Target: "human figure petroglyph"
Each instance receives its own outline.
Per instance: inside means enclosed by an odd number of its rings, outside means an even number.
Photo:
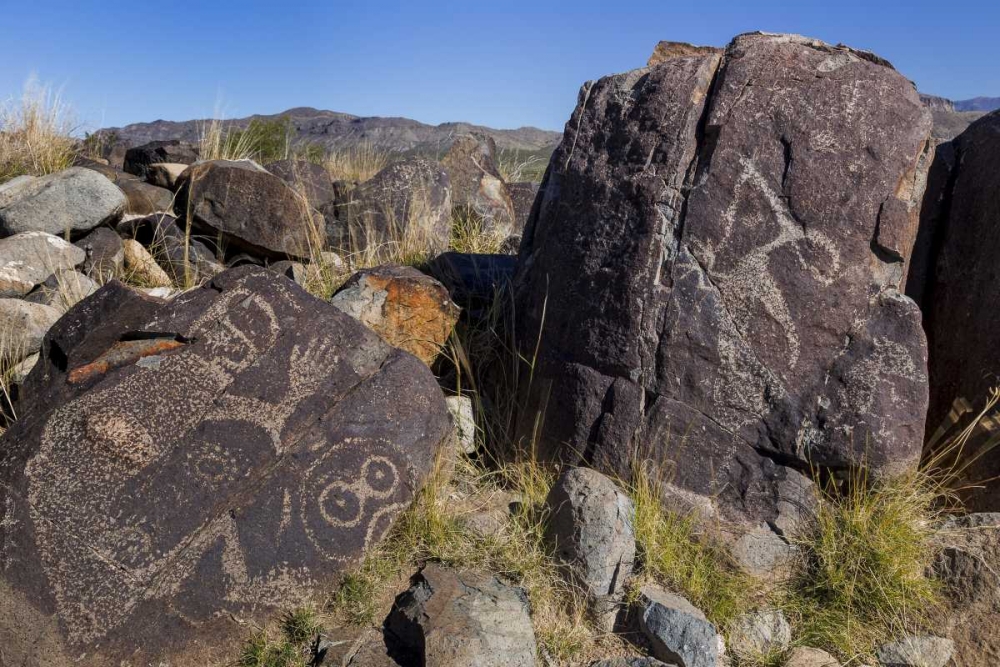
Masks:
[[[208,567],[236,611],[259,597],[262,590],[287,592],[312,581],[310,569],[292,561],[313,549],[306,561],[346,562],[356,550],[355,542],[370,543],[388,529],[386,518],[402,507],[406,472],[394,463],[401,455],[391,442],[329,441],[320,422],[302,423],[302,433],[285,433],[295,410],[312,395],[323,392],[323,383],[341,361],[336,343],[322,336],[297,339],[265,297],[239,285],[222,292],[198,318],[183,328],[188,343],[159,358],[157,364],[125,367],[52,413],[42,432],[38,451],[26,464],[29,515],[34,525],[41,567],[51,583],[58,611],[73,641],[94,641],[121,623],[141,604],[175,594]],[[247,556],[265,540],[278,549],[287,538],[299,545],[281,560],[256,562]],[[252,369],[281,391],[258,396],[242,378]],[[219,504],[237,497],[246,525]],[[299,444],[298,462],[284,457],[293,434]],[[351,365],[348,377],[363,383],[366,375]],[[258,498],[251,489],[266,483],[270,491]]]

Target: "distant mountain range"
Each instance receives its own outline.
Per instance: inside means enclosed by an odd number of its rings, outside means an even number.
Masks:
[[[268,121],[286,118],[295,130],[295,142],[319,143],[330,148],[343,148],[367,142],[385,150],[421,152],[440,152],[448,149],[455,137],[475,131],[492,137],[500,149],[537,152],[552,150],[561,139],[561,133],[530,127],[506,130],[496,129],[459,122],[430,125],[406,118],[384,117],[361,117],[348,114],[305,107],[298,107],[277,114],[252,116],[222,121],[226,128],[245,128],[254,120]],[[170,121],[157,120],[151,122],[131,124],[123,127],[103,129],[101,133],[114,132],[119,140],[131,146],[140,145],[151,141],[174,139],[196,142],[209,120]]]
[[[979,97],[967,100],[952,101],[946,98],[931,95],[921,94],[921,99],[925,106],[931,111],[934,121],[933,135],[938,140],[950,140],[962,132],[973,122],[987,113],[1000,109],[1000,98],[992,97]]]
[[[1000,109],[1000,97],[977,97],[972,99],[955,101],[953,103],[956,111],[963,112],[975,111],[978,112],[989,112]]]

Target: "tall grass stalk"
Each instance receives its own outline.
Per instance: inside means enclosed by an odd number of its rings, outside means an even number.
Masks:
[[[60,171],[71,166],[76,155],[76,141],[70,136],[73,129],[71,114],[67,106],[63,103],[59,94],[32,78],[26,83],[20,99],[9,101],[0,106],[0,183],[21,175],[44,175]]]

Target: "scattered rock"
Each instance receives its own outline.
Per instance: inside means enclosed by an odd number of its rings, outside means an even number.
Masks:
[[[102,224],[110,223],[118,219],[124,211],[126,199],[121,190],[99,174],[89,169],[78,167],[73,167],[63,171],[23,182],[19,186],[5,190],[0,195],[0,235],[7,236],[23,232],[42,231],[57,235],[88,231]]]
[[[596,471],[585,468],[572,468],[562,474],[552,488],[546,501],[550,516],[546,526],[546,538],[553,547],[557,559],[567,566],[574,578],[588,596],[596,619],[605,631],[612,631],[620,607],[625,585],[631,575],[636,552],[635,536],[633,531],[634,507],[631,501],[614,482]]]
[[[124,267],[129,274],[130,281],[149,287],[170,287],[174,284],[171,279],[155,260],[143,245],[133,239],[123,239]]]
[[[307,267],[301,263],[287,260],[283,260],[268,265],[268,269],[292,280],[301,286],[306,283],[307,271]]]
[[[640,630],[651,645],[653,655],[663,661],[676,663],[680,667],[715,667],[720,664],[720,638],[714,626],[705,618],[704,614],[684,598],[647,584],[642,588],[638,602]]]
[[[191,165],[199,159],[198,151],[194,146],[175,140],[167,141],[154,141],[141,146],[130,148],[125,154],[123,166],[123,170],[144,180],[148,178],[149,167],[153,164],[171,163]]]
[[[146,298],[113,281],[69,312],[48,334],[40,363],[24,385],[33,408],[0,439],[0,505],[6,508],[0,616],[4,623],[4,660],[17,665],[227,664],[245,639],[248,625],[264,625],[283,610],[318,603],[344,573],[380,541],[429,475],[437,452],[450,436],[448,413],[434,376],[415,357],[389,347],[363,326],[284,279],[260,268],[241,266],[167,302]]]
[[[450,299],[447,290],[439,282],[411,267],[384,265],[360,271],[352,276],[334,296],[330,303],[375,331],[390,344],[410,352],[429,365],[436,359],[458,319],[459,309]]]
[[[402,664],[433,665],[437,667],[531,667],[535,665],[536,642],[523,590],[504,585],[493,576],[476,572],[458,572],[429,564],[414,578],[410,589],[398,596],[385,625],[390,655]]]
[[[192,165],[180,178],[175,209],[189,215],[196,226],[209,231],[210,235],[221,234],[227,243],[259,256],[279,259],[309,256],[311,250],[323,247],[325,234],[322,216],[312,214],[305,200],[282,180],[248,161],[210,161]]]
[[[508,190],[511,197],[514,213],[514,223],[511,232],[519,238],[525,227],[527,220],[530,215],[535,199],[539,190],[539,184],[534,182],[517,182],[508,184]]]
[[[583,451],[596,468],[627,475],[634,442],[650,443],[650,457],[670,470],[677,496],[702,499],[719,519],[749,525],[776,520],[780,484],[794,472],[779,462],[843,467],[863,461],[882,474],[906,471],[916,465],[922,447],[927,393],[926,346],[917,308],[897,291],[913,238],[930,148],[930,118],[911,83],[872,55],[791,35],[746,34],[733,39],[723,61],[717,53],[666,60],[659,65],[586,83],[561,145],[554,154],[523,237],[515,280],[518,341],[523,355],[534,360],[532,394],[524,397],[520,433],[525,434],[544,416],[536,441],[540,455],[575,462]],[[558,409],[547,410],[550,397],[559,397]]]
[[[147,215],[157,212],[171,212],[174,201],[174,195],[170,190],[140,181],[135,180],[122,182],[117,185],[125,194],[127,198],[126,213],[136,215]]]
[[[654,658],[646,657],[623,657],[597,661],[590,663],[589,667],[674,667]]]
[[[178,180],[183,172],[187,169],[189,165],[181,163],[152,163],[147,168],[147,181],[152,185],[172,191],[176,190]]]
[[[323,166],[307,161],[291,159],[286,159],[267,164],[266,168],[270,173],[280,178],[305,197],[311,206],[316,209],[335,200],[336,195],[330,175]]]
[[[497,229],[508,235],[515,231],[515,212],[510,192],[496,165],[496,145],[492,137],[467,135],[457,138],[441,162],[450,179],[452,190],[452,203],[454,207],[465,209],[479,216],[490,229]]]
[[[21,360],[39,351],[43,338],[48,330],[60,317],[62,313],[58,310],[47,305],[9,298],[0,298],[0,338],[3,342],[3,354],[9,358]]]
[[[39,360],[40,354],[36,352],[23,360],[15,366],[10,372],[10,382],[15,385],[22,384]]]
[[[27,301],[48,305],[63,313],[83,299],[97,291],[99,285],[85,275],[70,269],[62,269],[57,271],[26,297]]]
[[[155,253],[154,257],[175,283],[182,285],[196,284],[221,272],[225,268],[217,261],[213,252],[198,238],[192,237],[187,244],[185,231],[174,217],[166,214],[154,214],[145,217],[130,219],[119,224],[118,231],[123,237],[135,239]]]
[[[909,636],[901,640],[882,645],[877,651],[877,657],[881,665],[885,667],[944,667],[951,659],[954,652],[954,645],[951,640],[933,636]]]
[[[828,653],[819,649],[807,647],[795,647],[789,654],[784,664],[784,667],[841,667],[841,663]]]
[[[459,450],[466,454],[474,454],[477,448],[476,439],[476,425],[472,401],[468,396],[450,396],[445,399],[451,414],[455,429],[455,437]]]
[[[86,256],[81,269],[85,274],[100,279],[107,279],[119,275],[124,265],[124,251],[121,237],[114,231],[106,227],[98,227],[74,244],[85,252]]]
[[[334,203],[328,203],[320,209],[326,221],[328,244],[335,250],[358,250],[376,243],[400,243],[411,248],[423,248],[438,252],[445,250],[450,242],[452,202],[451,186],[447,173],[437,164],[424,159],[410,158],[392,163],[366,182],[353,189]]]
[[[19,297],[25,295],[48,278],[55,272],[62,269],[72,269],[85,261],[86,252],[56,236],[43,232],[23,232],[0,240],[0,297]]]
[[[737,619],[728,633],[730,651],[738,658],[749,661],[779,654],[787,650],[791,644],[792,636],[791,626],[784,615],[780,610],[759,610],[742,615]]]
[[[700,57],[710,56],[723,53],[724,49],[717,47],[692,45],[687,43],[670,41],[660,41],[656,46],[646,65],[652,67],[668,60],[677,58]]]
[[[761,524],[738,532],[734,539],[729,545],[729,550],[737,566],[746,573],[759,579],[770,580],[779,580],[785,577],[793,563],[797,552],[794,546],[772,530],[767,524]]]

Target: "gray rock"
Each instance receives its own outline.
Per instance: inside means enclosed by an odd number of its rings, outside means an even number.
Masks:
[[[445,399],[453,419],[456,440],[460,451],[466,454],[471,454],[475,452],[477,447],[476,430],[476,425],[472,401],[468,396],[450,396]]]
[[[17,297],[25,295],[48,278],[56,271],[63,269],[72,269],[85,261],[86,252],[56,236],[43,232],[24,232],[0,240],[0,297]]]
[[[10,382],[16,385],[23,384],[28,375],[38,362],[40,357],[40,353],[34,353],[24,359],[13,368],[10,372]]]
[[[764,523],[738,532],[734,539],[729,545],[729,550],[737,566],[744,572],[760,579],[771,580],[781,579],[786,575],[796,556],[796,548]]]
[[[82,167],[72,167],[64,171],[27,181],[18,186],[0,193],[0,235],[6,236],[29,231],[42,231],[57,235],[88,231],[102,224],[116,221],[124,211],[126,198],[120,189],[98,173]]]
[[[0,341],[2,341],[4,355],[18,360],[23,359],[40,350],[43,337],[49,329],[60,317],[62,313],[58,310],[47,305],[29,302],[18,299],[0,298]]]
[[[492,138],[477,134],[458,137],[440,163],[447,172],[452,186],[452,204],[457,209],[463,209],[463,213],[471,213],[481,218],[487,229],[496,230],[506,236],[519,231],[515,223],[515,210],[508,187],[497,168],[496,145]]]
[[[632,572],[636,550],[635,536],[633,528],[634,506],[626,494],[611,480],[593,469],[573,467],[562,474],[552,488],[546,500],[549,516],[545,535],[555,552],[556,558],[567,566],[573,577],[588,595],[594,615],[603,629],[609,630],[613,627],[626,583]]]
[[[621,657],[602,660],[590,663],[589,667],[674,667],[652,657]]]
[[[704,614],[683,597],[668,592],[651,585],[645,585],[642,589],[637,603],[640,629],[650,644],[654,656],[663,661],[676,663],[680,667],[715,667],[720,664],[720,638],[714,625],[705,618]]]
[[[302,194],[313,208],[318,209],[325,204],[334,201],[336,195],[330,175],[323,166],[303,160],[287,159],[266,164],[267,171],[280,178]]]
[[[897,641],[884,644],[877,650],[877,657],[882,667],[944,667],[951,659],[954,653],[954,643],[949,639],[932,636],[909,636]]]
[[[121,237],[112,229],[105,227],[99,227],[83,238],[73,244],[87,254],[82,266],[83,273],[99,280],[106,280],[121,273],[124,263],[124,251]]]
[[[385,626],[390,655],[402,664],[418,664],[439,667],[533,667],[536,663],[536,644],[525,595],[522,590],[505,585],[491,575],[474,572],[457,572],[429,564],[413,580],[412,587],[397,598]]]
[[[301,285],[305,284],[307,276],[307,267],[299,262],[283,260],[268,265],[268,269],[286,277]]]
[[[808,647],[795,647],[789,654],[784,664],[784,667],[841,667],[841,663],[828,653],[819,649]]]
[[[77,303],[95,292],[99,289],[99,285],[85,275],[70,269],[62,269],[57,271],[27,296],[24,300],[50,306],[63,313],[64,313]]]
[[[736,620],[728,633],[728,643],[731,653],[740,659],[751,661],[779,654],[787,650],[792,641],[792,629],[784,614],[779,610],[758,610],[743,615]]]
[[[0,184],[0,194],[6,191],[13,190],[22,186],[36,179],[37,177],[30,175],[21,175],[23,176],[18,176]]]
[[[752,525],[776,520],[781,484],[797,467],[866,464],[883,474],[914,468],[922,449],[927,395],[926,344],[917,307],[897,291],[912,241],[929,157],[931,120],[911,82],[871,54],[791,35],[747,34],[735,38],[724,52],[669,58],[657,65],[585,84],[560,147],[554,153],[522,240],[515,280],[518,339],[522,354],[534,361],[531,393],[523,398],[519,433],[543,424],[535,439],[540,455],[576,463],[584,453],[595,468],[627,476],[636,441],[649,446],[648,457],[671,471],[677,495],[705,499],[721,520]]]

